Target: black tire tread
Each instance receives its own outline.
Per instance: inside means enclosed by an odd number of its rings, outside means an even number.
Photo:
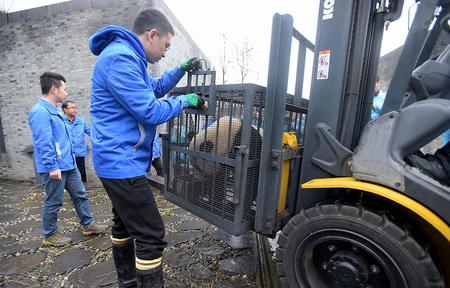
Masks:
[[[377,214],[361,206],[357,207],[349,205],[335,204],[318,206],[303,210],[291,219],[285,226],[279,236],[278,242],[279,246],[276,253],[276,265],[281,284],[283,288],[289,288],[291,287],[287,278],[285,268],[283,264],[283,260],[285,255],[285,248],[288,244],[290,235],[294,234],[301,225],[307,224],[317,217],[329,216],[350,217],[359,219],[359,221],[365,222],[374,226],[388,234],[393,238],[397,240],[401,246],[405,249],[414,257],[417,267],[420,267],[427,279],[428,283],[427,287],[438,287],[445,288],[445,283],[439,271],[436,267],[431,257],[412,237],[406,228],[401,228],[392,222],[384,215]]]

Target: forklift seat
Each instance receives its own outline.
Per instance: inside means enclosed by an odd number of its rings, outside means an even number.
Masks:
[[[411,77],[410,86],[414,93],[415,97],[411,97],[402,107],[408,106],[414,102],[426,99],[438,98],[443,99],[450,99],[450,43],[436,60],[428,60],[422,64],[422,65],[415,69]]]
[[[352,176],[357,179],[381,184],[405,193],[429,207],[434,207],[450,219],[450,210],[446,207],[450,200],[450,187],[444,185],[422,173],[417,169],[406,164],[405,157],[413,153],[450,128],[450,100],[444,99],[428,99],[411,104],[405,108],[387,113],[367,124],[360,139],[359,145],[355,150],[352,163]],[[431,198],[422,191],[434,191]]]

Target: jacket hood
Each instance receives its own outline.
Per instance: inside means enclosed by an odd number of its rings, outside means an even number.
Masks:
[[[145,60],[146,58],[143,46],[136,34],[128,30],[118,26],[110,25],[95,32],[89,39],[89,47],[93,54],[97,56],[112,42],[117,38],[120,38],[128,42],[130,46],[139,56]]]

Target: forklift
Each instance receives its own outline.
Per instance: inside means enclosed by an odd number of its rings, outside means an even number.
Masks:
[[[275,14],[273,21],[267,87],[251,84],[215,85],[215,72],[207,69],[189,73],[186,87],[176,87],[170,94],[175,96],[195,92],[207,99],[208,108],[202,111],[188,110],[168,123],[168,134],[163,135],[163,164],[165,172],[164,195],[167,199],[233,235],[241,235],[249,231],[269,237],[278,236],[278,247],[274,255],[279,281],[282,287],[356,287],[361,288],[450,287],[450,187],[444,185],[407,163],[406,158],[450,128],[450,45],[436,56],[435,46],[441,34],[450,33],[450,0],[416,0],[417,9],[387,92],[381,116],[374,120],[369,120],[385,24],[398,20],[403,10],[404,0],[320,0],[316,40],[314,45],[294,28],[292,16]],[[310,98],[302,98],[306,55],[308,49],[314,53]],[[294,95],[287,93],[290,65],[296,68]],[[294,41],[298,41],[298,51],[292,51]],[[290,59],[293,53],[297,54],[295,63]]]

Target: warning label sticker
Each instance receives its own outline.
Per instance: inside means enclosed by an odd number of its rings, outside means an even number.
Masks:
[[[331,50],[323,50],[319,52],[318,63],[317,75],[317,79],[320,80],[328,79],[329,70],[330,60]]]

